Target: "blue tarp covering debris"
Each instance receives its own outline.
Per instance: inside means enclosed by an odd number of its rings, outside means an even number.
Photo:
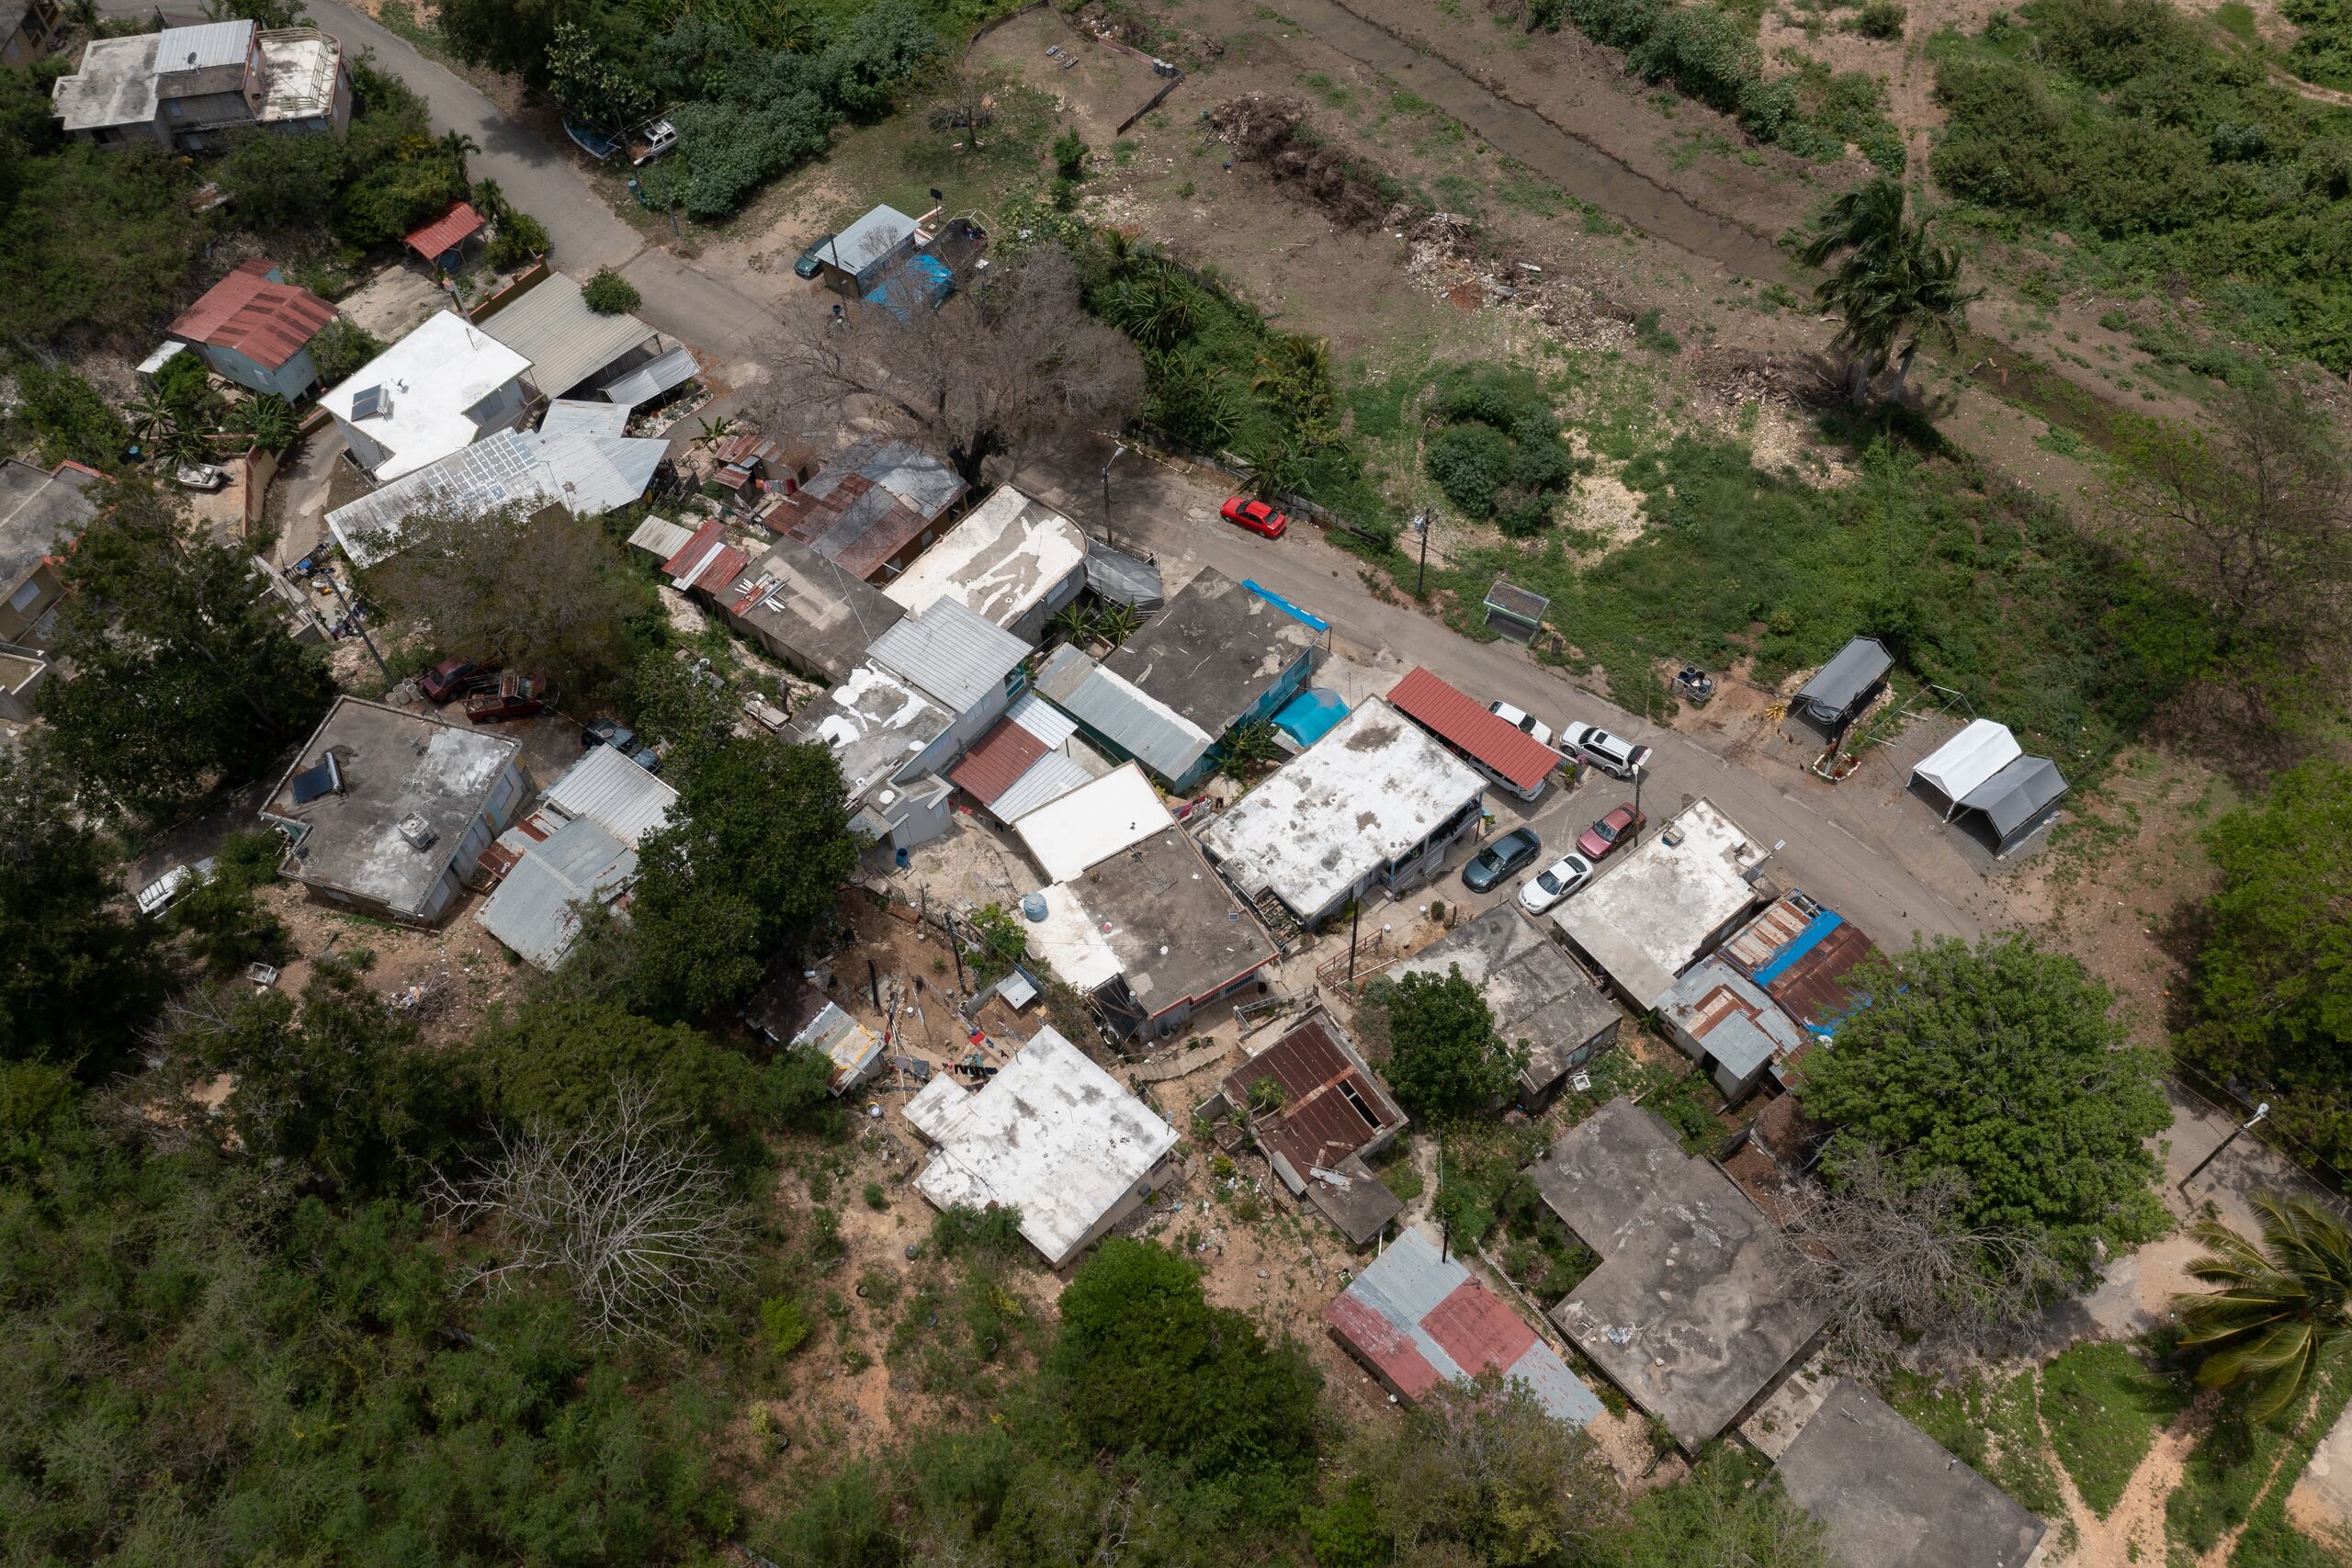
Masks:
[[[1276,713],[1272,722],[1304,746],[1313,745],[1348,713],[1347,705],[1336,694],[1326,689],[1312,689],[1298,693]]]
[[[911,321],[910,309],[898,298],[902,288],[918,294],[933,308],[937,308],[954,289],[954,277],[949,268],[935,257],[920,254],[910,259],[905,267],[865,296],[869,302],[881,305],[904,321]]]

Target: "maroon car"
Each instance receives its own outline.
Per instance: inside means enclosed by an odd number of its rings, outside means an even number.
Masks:
[[[1580,834],[1577,841],[1577,850],[1596,863],[1608,855],[1622,842],[1632,838],[1645,822],[1645,818],[1631,805],[1622,805],[1596,821]]]
[[[444,705],[468,689],[475,677],[489,672],[476,661],[462,658],[447,659],[419,679],[419,687],[424,696],[436,705]]]
[[[544,676],[526,677],[508,672],[466,696],[465,716],[473,723],[493,723],[523,718],[539,714],[555,694],[554,682]]]
[[[1271,539],[1280,537],[1285,531],[1289,521],[1286,515],[1261,500],[1233,495],[1222,505],[1221,514],[1224,519]]]

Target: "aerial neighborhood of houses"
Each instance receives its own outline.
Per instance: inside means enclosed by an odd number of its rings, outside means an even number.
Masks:
[[[246,780],[145,844],[119,892],[154,919],[212,875],[226,834],[261,840],[284,908],[391,972],[359,982],[418,1019],[435,975],[483,1012],[558,991],[608,939],[646,932],[697,818],[695,757],[739,744],[820,777],[845,879],[812,878],[830,912],[805,942],[745,943],[743,986],[692,1022],[758,1063],[808,1069],[807,1099],[903,1183],[902,1215],[1001,1214],[1042,1280],[1149,1237],[1214,1272],[1244,1212],[1275,1213],[1300,1270],[1256,1302],[1311,1333],[1328,1382],[1382,1421],[1498,1380],[1593,1442],[1637,1493],[1650,1472],[1621,1456],[1694,1468],[1728,1450],[1826,1529],[1842,1568],[2030,1568],[2064,1524],[2016,1502],[1983,1445],[1947,1444],[1849,1372],[1793,1194],[1818,1192],[1833,1134],[1805,1099],[1903,1005],[1891,961],[1926,936],[1982,934],[1919,889],[1979,886],[2042,852],[2086,766],[2027,715],[1919,681],[1890,626],[1840,620],[1785,678],[1660,660],[1665,717],[1606,701],[1549,600],[1483,563],[1469,591],[1408,605],[1332,541],[1346,527],[1227,453],[1196,453],[1136,424],[1078,431],[1084,461],[949,440],[902,410],[822,405],[654,284],[508,245],[516,215],[463,174],[345,277],[246,236],[116,357],[131,455],[120,468],[0,456],[0,742],[13,751],[74,691],[77,551],[134,484],[231,559],[228,579],[331,676]],[[345,136],[372,66],[325,30],[225,19],[93,39],[48,99],[75,159],[193,158],[257,135]],[[772,269],[814,342],[854,355],[866,334],[916,335],[1020,264],[937,189],[920,216],[877,203]],[[637,595],[609,631],[639,673],[583,682],[558,660],[450,643],[440,619],[395,614],[392,583],[513,577]],[[1416,998],[1461,993],[1492,1027],[1476,1104],[1429,1113],[1396,1021]],[[1436,1135],[1471,1124],[1559,1269],[1551,1275],[1462,1232]],[[648,168],[697,120],[682,112],[607,137],[566,125],[586,154]],[[577,559],[474,561],[448,543],[492,525],[573,542]],[[156,409],[192,388],[250,439],[235,452],[178,438]],[[9,47],[40,52],[64,13],[34,0]],[[621,167],[640,225],[676,221]],[[280,969],[239,962],[235,986],[270,993]],[[561,588],[514,614],[561,626]]]

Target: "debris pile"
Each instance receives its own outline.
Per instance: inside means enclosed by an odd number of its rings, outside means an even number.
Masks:
[[[1397,226],[1413,220],[1416,209],[1384,193],[1383,186],[1394,184],[1364,170],[1301,130],[1307,110],[1298,99],[1255,95],[1225,102],[1205,112],[1212,137],[1231,145],[1236,161],[1261,164],[1277,182],[1296,186],[1340,227],[1356,230]]]

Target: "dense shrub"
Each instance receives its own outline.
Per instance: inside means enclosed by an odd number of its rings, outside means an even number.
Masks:
[[[496,230],[487,248],[487,259],[492,266],[503,270],[524,265],[536,256],[546,254],[549,248],[549,238],[543,225],[530,215],[517,211],[509,211],[498,220]]]
[[[593,312],[609,315],[626,313],[641,304],[641,295],[633,284],[614,268],[605,267],[594,274],[582,288],[582,300]]]
[[[1580,472],[1590,471],[1591,461],[1574,458],[1562,440],[1558,422],[1538,383],[1522,373],[1490,371],[1458,374],[1442,388],[1437,411],[1444,427],[1428,443],[1424,463],[1431,479],[1453,504],[1468,516],[1495,521],[1509,536],[1528,536],[1543,531]]]

